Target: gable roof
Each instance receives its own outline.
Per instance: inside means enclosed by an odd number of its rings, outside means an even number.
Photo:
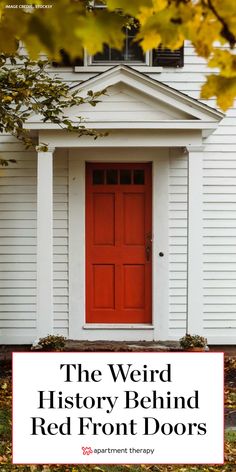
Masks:
[[[195,129],[202,130],[204,136],[210,134],[217,126],[224,114],[159,81],[153,79],[142,73],[137,71],[130,67],[122,64],[114,67],[70,88],[74,90],[78,90],[82,96],[86,96],[89,90],[98,91],[106,89],[106,94],[101,96],[100,101],[94,108],[86,104],[68,109],[67,112],[70,118],[74,123],[78,123],[78,116],[83,116],[83,124],[93,128],[108,129],[126,128],[133,129]],[[39,116],[34,115],[28,120],[27,128],[34,129],[59,129],[58,125],[50,123],[43,123]],[[121,103],[129,101],[137,105],[130,108],[129,113]],[[111,96],[115,97],[116,105],[112,100]],[[119,114],[116,108],[119,102]]]

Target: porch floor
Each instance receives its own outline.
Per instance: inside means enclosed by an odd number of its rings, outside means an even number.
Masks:
[[[137,351],[153,351],[157,352],[166,351],[180,351],[179,343],[174,341],[162,341],[154,342],[136,341],[138,342],[130,341],[121,342],[115,341],[89,341],[67,340],[66,345],[66,351],[76,352],[80,351],[85,352],[98,351],[117,352],[128,351],[132,352]],[[0,345],[0,361],[5,360],[11,360],[11,352],[22,352],[31,350],[31,345]],[[227,355],[236,356],[236,345],[210,345],[209,347],[210,351],[224,352]]]

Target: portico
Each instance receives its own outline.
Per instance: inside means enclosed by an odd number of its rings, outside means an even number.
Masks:
[[[69,182],[68,208],[69,230],[68,234],[69,256],[69,326],[68,337],[72,339],[143,340],[170,339],[169,326],[169,282],[170,278],[169,213],[169,197],[170,159],[183,160],[187,158],[187,208],[188,222],[186,230],[187,241],[186,268],[187,287],[186,296],[186,326],[189,332],[203,334],[202,307],[203,252],[202,229],[202,202],[204,138],[215,130],[223,115],[219,112],[133,70],[126,66],[117,66],[78,86],[82,94],[86,94],[89,89],[96,90],[107,89],[106,95],[93,110],[86,105],[81,106],[79,110],[69,109],[70,118],[76,123],[78,114],[82,115],[87,126],[99,130],[108,131],[108,136],[94,140],[90,137],[79,137],[74,133],[69,133],[50,123],[42,123],[39,117],[33,117],[27,127],[38,132],[38,140],[48,145],[48,152],[38,152],[37,193],[37,333],[41,337],[53,332],[53,159],[57,159],[57,150],[66,150],[68,158]],[[88,322],[86,315],[86,221],[86,163],[128,164],[150,163],[152,170],[152,200],[150,209],[152,216],[152,285],[151,322],[145,323],[95,323]]]

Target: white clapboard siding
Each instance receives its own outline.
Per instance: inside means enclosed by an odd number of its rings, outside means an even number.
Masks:
[[[203,282],[204,290],[204,333],[213,342],[222,338],[236,341],[236,305],[233,300],[236,295],[236,171],[236,107],[231,107],[216,131],[205,141],[203,178],[204,178],[203,210],[204,246],[203,250],[204,266]],[[170,318],[169,328],[171,336],[179,337],[185,330],[184,318],[179,316],[180,306],[173,303],[174,298],[179,294],[182,299],[187,276],[187,268],[181,260],[176,261],[180,254],[184,254],[187,247],[187,220],[183,220],[184,205],[187,201],[186,175],[187,161],[186,157],[179,159],[173,158],[173,152],[170,160],[169,195],[170,223],[169,227],[170,245]],[[185,93],[194,98],[199,98],[201,85],[205,82],[204,75],[206,71],[204,60],[197,57],[190,45],[185,44],[185,66],[181,69],[165,68],[161,74],[152,74],[152,78],[159,80]],[[207,102],[211,106],[215,106],[214,99]],[[183,310],[182,315],[187,312]]]
[[[206,334],[216,336],[220,329],[222,336],[232,336],[236,338],[236,245],[236,164],[235,153],[220,154],[208,153],[206,151],[204,163],[204,277],[204,325]],[[228,147],[228,144],[236,146],[235,134],[236,130],[235,121],[228,117],[226,125],[221,127],[209,141],[211,143],[217,143],[226,142]]]
[[[6,320],[4,321],[11,320],[31,320],[35,321],[35,313],[33,312],[27,312],[23,313],[19,312],[18,313],[14,312],[0,312],[0,320]]]
[[[69,313],[68,284],[68,160],[66,150],[57,150],[54,156],[54,210],[53,214],[54,222],[54,228],[53,249],[54,255],[53,259],[54,271],[54,333],[68,337]],[[56,179],[63,178],[63,187],[61,186],[61,182]]]
[[[21,324],[17,328],[14,323],[14,326],[5,328],[6,327],[1,327],[1,339],[2,343],[7,344],[5,343],[12,344],[31,344],[32,340],[36,339],[36,329],[35,327],[31,328],[26,325],[22,326]]]
[[[4,156],[8,158],[16,159],[17,163],[10,163],[7,168],[0,169],[0,318],[0,334],[2,342],[22,342],[32,342],[36,337],[36,290],[37,286],[36,275],[36,235],[37,213],[36,202],[37,198],[36,185],[36,177],[37,159],[34,153],[27,151],[22,151],[20,145],[12,137],[2,136],[0,143],[3,150],[3,142],[6,149]],[[56,333],[68,336],[68,217],[67,209],[68,201],[67,156],[59,150],[54,157],[54,282],[55,291],[54,306],[55,311],[54,326]],[[17,147],[12,150],[13,143]],[[18,146],[19,152],[15,152]]]
[[[16,159],[17,163],[9,163],[8,167],[0,168],[0,329],[1,339],[17,340],[22,341],[36,338],[36,154],[30,151],[21,151],[22,147],[12,136],[2,135],[0,141],[2,155],[7,159]],[[14,151],[17,145],[18,152]]]
[[[186,326],[186,304],[187,300],[186,293],[187,265],[187,175],[187,163],[186,156],[183,156],[181,152],[172,151],[169,160],[169,235],[170,233],[169,262],[170,275],[169,284],[169,332],[171,337],[179,337],[185,332]]]

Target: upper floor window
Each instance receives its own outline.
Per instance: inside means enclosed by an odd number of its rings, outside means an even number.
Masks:
[[[131,43],[130,40],[131,36],[126,38],[126,43],[122,51],[117,50],[105,45],[103,51],[93,56],[85,55],[85,58],[76,58],[72,60],[67,52],[61,49],[61,60],[52,63],[54,67],[71,67],[89,65],[87,66],[104,65],[113,65],[121,63],[140,66],[144,65],[152,67],[167,67],[180,68],[184,66],[184,46],[174,51],[167,48],[160,47],[145,54],[137,43]]]
[[[134,35],[132,36],[127,34],[124,47],[121,51],[112,48],[107,45],[104,45],[103,51],[93,56],[87,56],[87,65],[104,65],[122,63],[133,65],[144,65],[152,67],[167,67],[180,68],[184,66],[184,46],[174,51],[161,46],[146,53],[144,53],[138,43],[133,41]]]
[[[93,56],[87,56],[87,65],[94,65],[96,64],[103,65],[111,63],[115,64],[122,63],[153,66],[162,67],[183,67],[184,63],[184,46],[174,51],[161,46],[147,53],[143,52],[139,44],[135,39],[138,30],[137,26],[129,26],[125,28],[125,38],[123,47],[121,51],[110,47],[109,45],[104,45],[103,51],[98,53]],[[106,8],[105,0],[95,0],[92,2],[94,8],[99,9]]]
[[[67,67],[74,66],[102,66],[113,65],[121,63],[140,66],[145,65],[151,67],[172,67],[176,68],[183,67],[184,63],[184,46],[174,51],[167,48],[159,47],[148,52],[144,53],[139,43],[135,39],[138,29],[137,25],[133,24],[124,28],[125,36],[122,51],[111,47],[107,44],[104,44],[103,50],[92,56],[85,53],[83,59],[79,58],[72,60],[65,50],[61,50],[61,61],[52,63],[55,66]],[[100,9],[106,8],[105,1],[101,0],[90,1],[93,8]]]
[[[56,61],[53,61],[52,64],[55,67],[68,67],[83,66],[84,64],[84,59],[80,57],[73,59],[70,56],[68,52],[63,49],[61,49],[60,52],[60,59]]]
[[[119,50],[112,48],[108,45],[104,45],[103,51],[96,54],[92,57],[91,62],[92,64],[111,63],[134,63],[139,64],[146,63],[146,54],[142,50],[142,49],[138,43],[134,41],[135,36],[137,32],[137,28],[133,26],[125,27],[125,38],[122,50]]]

